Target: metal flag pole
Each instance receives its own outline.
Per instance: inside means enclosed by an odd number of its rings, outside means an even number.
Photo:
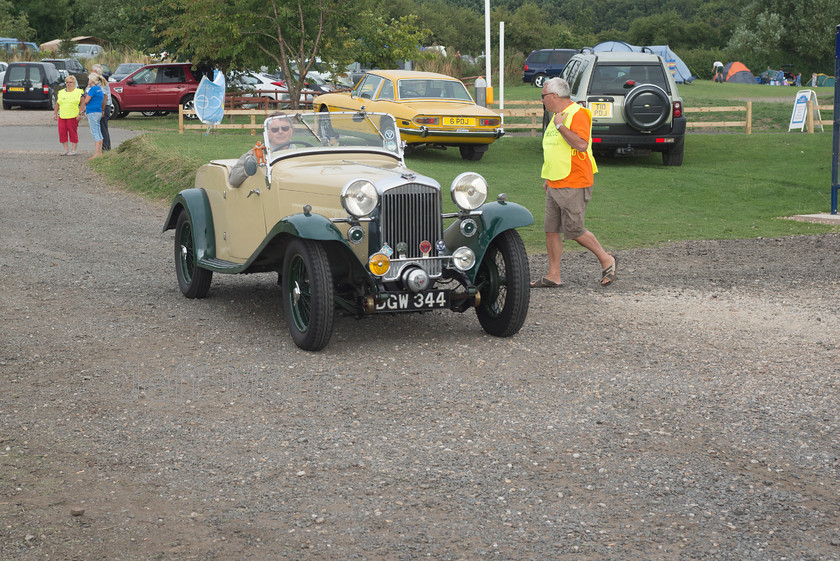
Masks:
[[[840,181],[838,181],[838,162],[840,159],[840,84],[837,83],[840,78],[840,25],[836,26],[835,71],[834,109],[833,138],[833,150],[831,204],[831,215],[838,215],[838,191],[840,191]]]

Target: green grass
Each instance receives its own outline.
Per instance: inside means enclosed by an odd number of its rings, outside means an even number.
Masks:
[[[646,247],[682,240],[772,237],[840,231],[839,227],[796,222],[779,218],[792,215],[825,212],[830,210],[831,132],[808,134],[786,132],[796,88],[731,84],[717,85],[707,81],[681,88],[687,105],[703,100],[706,105],[736,105],[741,102],[726,95],[753,99],[790,95],[790,102],[755,102],[755,135],[733,130],[722,134],[694,131],[687,134],[684,165],[677,167],[664,167],[659,154],[629,158],[600,157],[593,198],[587,214],[587,224],[607,249]],[[196,169],[210,159],[238,157],[261,138],[242,131],[222,131],[208,135],[195,131],[177,134],[177,119],[171,116],[146,118],[135,112],[126,119],[112,121],[112,125],[152,131],[93,162],[97,170],[150,197],[168,200],[181,189],[191,187]],[[542,226],[544,195],[539,174],[542,162],[540,137],[510,136],[498,140],[480,162],[463,162],[457,150],[425,150],[407,157],[408,167],[439,180],[445,192],[454,177],[468,169],[484,174],[490,185],[492,198],[502,192],[531,210],[537,223],[520,231],[530,252],[545,252]],[[526,84],[505,89],[524,99],[538,97],[539,89]],[[760,114],[758,106],[768,106]]]

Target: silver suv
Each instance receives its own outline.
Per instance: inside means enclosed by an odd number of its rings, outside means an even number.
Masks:
[[[572,100],[587,107],[593,115],[592,135],[593,151],[626,155],[648,155],[652,152],[661,152],[664,165],[677,166],[682,165],[686,124],[682,101],[673,76],[662,58],[654,53],[626,52],[592,52],[587,49],[570,58],[561,76],[570,84]],[[544,115],[546,125],[551,115]]]

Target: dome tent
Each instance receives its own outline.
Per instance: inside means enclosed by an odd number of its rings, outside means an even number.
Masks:
[[[687,65],[667,45],[649,46],[642,47],[634,46],[622,41],[607,41],[598,44],[593,49],[594,52],[642,52],[645,50],[652,52],[662,57],[669,66],[677,83],[689,83],[697,77],[692,75]]]
[[[751,72],[743,63],[736,61],[730,62],[724,66],[724,70],[723,72],[726,82],[753,84],[757,83],[755,76]]]

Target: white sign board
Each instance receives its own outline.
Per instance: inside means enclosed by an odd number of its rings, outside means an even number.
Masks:
[[[816,94],[814,90],[807,89],[801,90],[796,94],[794,106],[789,126],[789,131],[797,129],[801,132],[805,127],[807,116],[807,104],[810,100],[815,116],[815,121],[820,124],[821,131],[823,130],[818,105]]]

